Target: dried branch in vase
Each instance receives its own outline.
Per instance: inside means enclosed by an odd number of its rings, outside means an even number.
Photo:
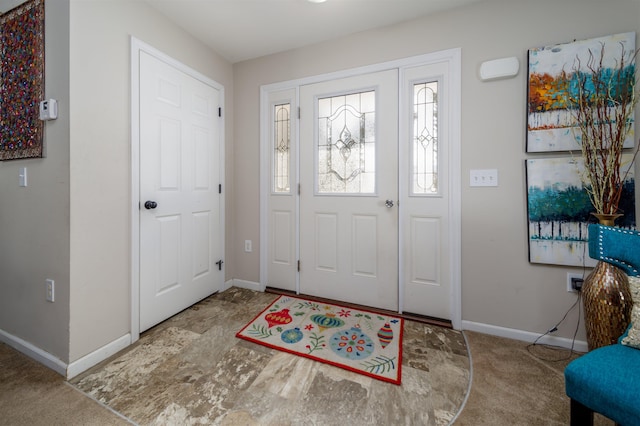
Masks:
[[[635,161],[640,144],[636,144],[630,164],[622,164],[625,142],[629,136],[633,136],[634,118],[635,107],[639,99],[636,89],[636,79],[635,60],[639,50],[632,52],[625,51],[622,45],[620,57],[614,68],[605,66],[603,59],[605,55],[605,46],[603,43],[598,56],[590,50],[586,64],[577,56],[573,73],[566,78],[569,108],[576,122],[575,136],[580,145],[584,166],[583,180],[596,213],[617,214],[624,182]]]

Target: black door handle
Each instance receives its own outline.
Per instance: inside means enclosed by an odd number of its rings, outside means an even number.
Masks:
[[[154,201],[150,201],[150,200],[145,202],[144,207],[147,209],[155,209],[157,207],[157,203]]]

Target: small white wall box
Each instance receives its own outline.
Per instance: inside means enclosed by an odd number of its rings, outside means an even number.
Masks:
[[[44,100],[40,102],[39,115],[40,120],[46,121],[53,120],[57,119],[58,112],[57,101],[54,99],[47,99],[49,100]]]
[[[517,75],[519,70],[519,61],[517,57],[509,57],[483,62],[480,67],[480,78],[484,81],[513,77]]]

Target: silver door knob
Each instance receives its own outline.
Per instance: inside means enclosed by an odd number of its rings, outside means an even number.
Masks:
[[[385,202],[385,206],[388,208],[392,208],[394,205],[394,204],[393,200],[386,200]]]

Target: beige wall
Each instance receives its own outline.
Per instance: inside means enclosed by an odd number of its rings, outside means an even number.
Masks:
[[[74,360],[130,332],[130,276],[131,272],[130,199],[130,35],[162,51],[225,86],[226,108],[232,108],[233,85],[231,65],[143,3],[120,0],[82,1],[72,0],[71,5],[71,234],[71,280],[70,361]],[[232,125],[229,113],[226,120],[227,138],[227,153],[231,155]]]
[[[130,332],[130,276],[131,272],[130,199],[130,35],[135,36],[225,86],[226,108],[233,109],[233,82],[231,65],[144,3],[125,0],[71,1],[51,0],[46,2],[46,96],[59,101],[59,119],[46,124],[47,158],[0,162],[0,330],[12,339],[18,338],[68,364]],[[233,158],[231,113],[225,116],[227,159]],[[55,279],[57,301],[50,303],[45,301],[45,278]],[[29,187],[18,187],[19,167],[28,167]],[[2,10],[17,5],[16,0],[0,0]],[[227,260],[225,264],[230,271],[233,262]]]
[[[68,364],[130,332],[130,164],[129,35],[133,35],[226,86],[226,278],[259,281],[259,251],[244,254],[242,240],[249,239],[259,248],[259,89],[261,85],[457,47],[462,47],[462,312],[463,320],[534,332],[546,331],[576,300],[564,290],[568,268],[529,264],[527,260],[526,202],[523,160],[529,157],[524,151],[526,50],[530,47],[619,32],[640,30],[640,3],[634,0],[593,1],[577,0],[541,0],[536,2],[492,0],[401,25],[351,36],[337,41],[246,62],[232,66],[140,1],[116,0],[47,0],[46,95],[59,100],[60,118],[46,125],[47,158],[0,162],[0,330],[25,340]],[[515,55],[521,59],[522,71],[515,79],[483,83],[476,76],[481,61]],[[468,188],[468,173],[471,168],[499,168],[499,188]],[[44,278],[56,279],[56,303],[45,302]],[[29,187],[18,188],[18,167],[28,167]],[[575,317],[557,334],[571,338]]]
[[[640,30],[640,2],[624,0],[604,2],[577,0],[544,0],[533,2],[518,0],[488,0],[466,7],[384,29],[363,33],[310,47],[235,64],[234,69],[236,110],[234,181],[236,185],[234,243],[235,278],[259,282],[259,252],[244,253],[239,242],[252,238],[255,247],[259,247],[259,86],[268,84],[458,47],[462,48],[462,320],[476,323],[537,333],[544,332],[556,323],[575,301],[576,295],[566,292],[566,272],[580,272],[575,268],[529,264],[528,259],[524,159],[535,156],[525,154],[526,57],[528,48],[615,33]],[[480,62],[508,56],[518,56],[522,69],[515,79],[481,83],[477,76]],[[469,188],[469,169],[498,168],[500,185],[496,188]],[[571,315],[556,335],[571,339],[577,317]],[[584,340],[584,330],[578,338]]]
[[[59,119],[45,124],[46,158],[5,161],[0,163],[0,330],[36,346],[65,362],[68,356],[69,334],[69,116],[69,9],[68,0],[45,1],[45,54],[46,60],[45,97],[58,100]],[[55,280],[55,304],[45,301],[45,282],[47,278]],[[28,187],[18,187],[18,175],[20,167],[27,167]],[[0,8],[15,6],[15,1],[0,0]]]

